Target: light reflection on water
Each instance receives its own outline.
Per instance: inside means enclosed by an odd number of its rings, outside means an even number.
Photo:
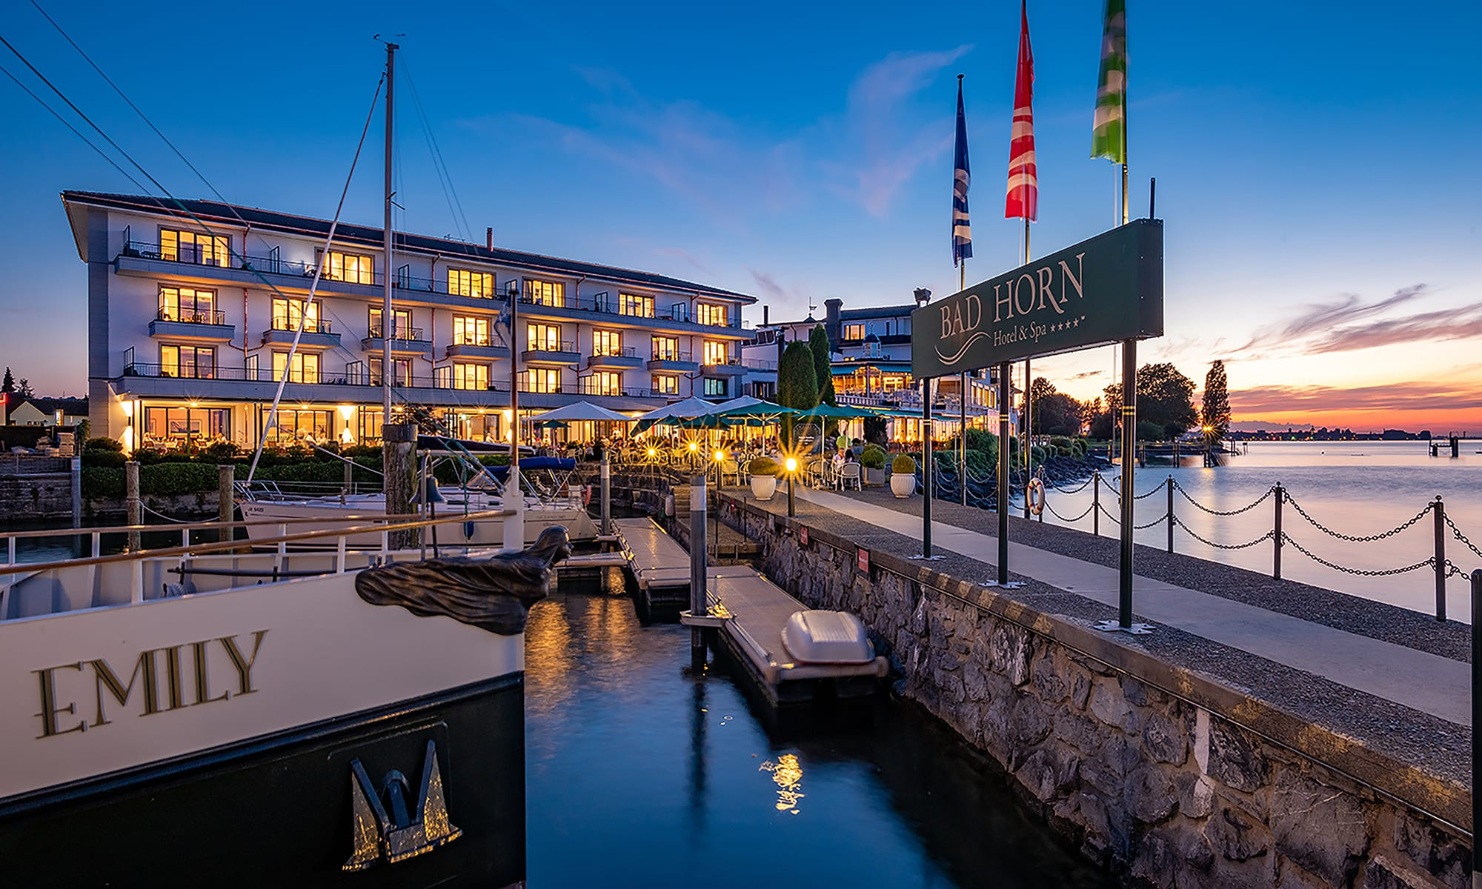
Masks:
[[[688,677],[689,630],[675,625],[640,626],[629,599],[598,590],[595,583],[576,592],[571,585],[534,608],[527,634],[527,754],[529,886],[608,886],[876,886],[1110,887],[1116,883],[1085,863],[1042,826],[1029,821],[1000,780],[941,727],[909,706],[890,702],[852,722],[827,720],[785,740],[771,738],[737,686],[721,672],[697,682]]]
[[[1135,474],[1136,494],[1154,493],[1135,502],[1136,525],[1151,523],[1167,512],[1167,496],[1161,488],[1171,476],[1193,501],[1211,510],[1229,512],[1251,504],[1279,481],[1296,503],[1323,526],[1354,537],[1384,532],[1411,519],[1440,494],[1448,517],[1472,542],[1482,549],[1482,455],[1477,442],[1463,442],[1461,457],[1430,457],[1426,442],[1251,442],[1248,452],[1215,469],[1196,466],[1138,468]],[[1400,534],[1380,542],[1354,543],[1331,537],[1311,525],[1289,503],[1283,506],[1283,531],[1316,555],[1347,568],[1374,571],[1405,567],[1429,558],[1434,552],[1434,519],[1430,514]],[[1393,577],[1363,577],[1321,566],[1289,545],[1282,552],[1282,577],[1431,613],[1435,610],[1434,575],[1430,566]],[[1174,493],[1174,514],[1203,538],[1226,545],[1245,543],[1273,530],[1274,498],[1238,516],[1213,516]],[[1270,574],[1274,545],[1269,540],[1245,549],[1228,550],[1207,546],[1179,527],[1174,536],[1175,551]],[[1452,576],[1447,585],[1448,617],[1470,621],[1469,586],[1465,578]],[[1092,502],[1089,488],[1072,495],[1050,490],[1050,507],[1066,518],[1079,516]],[[1482,560],[1445,529],[1446,557],[1465,573],[1482,566]],[[1139,544],[1166,549],[1168,527],[1161,523],[1134,533]],[[1044,521],[1091,531],[1090,516],[1070,524],[1045,511]],[[1102,485],[1101,506],[1115,516],[1118,509],[1112,488]],[[1118,527],[1103,515],[1099,532],[1104,536],[1117,536]]]

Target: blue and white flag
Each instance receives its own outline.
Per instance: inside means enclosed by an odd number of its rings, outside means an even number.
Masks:
[[[971,234],[968,205],[968,192],[970,177],[964,105],[962,95],[962,75],[958,75],[959,87],[957,106],[953,199],[952,240],[954,267],[964,260],[972,256]]]

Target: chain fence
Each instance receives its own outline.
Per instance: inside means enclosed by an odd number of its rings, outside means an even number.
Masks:
[[[1436,561],[1433,556],[1402,568],[1388,569],[1359,569],[1346,567],[1320,557],[1299,543],[1291,536],[1283,532],[1282,539],[1284,544],[1289,544],[1295,549],[1312,560],[1324,566],[1337,571],[1357,576],[1372,577],[1384,577],[1402,574],[1429,566],[1434,566]]]
[[[1392,537],[1414,525],[1434,509],[1434,503],[1428,503],[1422,510],[1409,520],[1389,530],[1371,535],[1351,535],[1336,531],[1320,523],[1304,510],[1298,502],[1287,493],[1283,492],[1284,501],[1291,505],[1313,527],[1334,538],[1354,543],[1374,542]]]
[[[1213,548],[1224,550],[1236,550],[1248,548],[1273,539],[1275,534],[1274,530],[1269,530],[1260,536],[1250,541],[1239,544],[1223,544],[1207,539],[1196,532],[1189,526],[1174,516],[1174,524],[1195,539]]]
[[[1234,510],[1224,511],[1214,509],[1205,506],[1192,498],[1182,486],[1175,479],[1174,488],[1187,502],[1204,512],[1213,516],[1228,517],[1238,515],[1251,510],[1273,496],[1276,490],[1275,485],[1259,498],[1247,505]]]

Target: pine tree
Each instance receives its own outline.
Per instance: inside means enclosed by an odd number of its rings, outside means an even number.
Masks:
[[[818,389],[812,349],[804,341],[793,341],[786,346],[779,364],[777,394],[779,403],[784,406],[804,411],[810,410],[818,405]],[[791,417],[785,417],[784,428],[785,437],[792,443],[793,437]]]
[[[1230,409],[1227,387],[1227,377],[1222,361],[1216,360],[1206,375],[1204,387],[1201,417],[1203,425],[1211,430],[1208,434],[1215,442],[1224,440],[1228,432],[1230,420]]]
[[[11,369],[7,366],[4,373],[3,382],[0,382],[0,392],[9,393],[15,392],[15,384],[12,376]]]

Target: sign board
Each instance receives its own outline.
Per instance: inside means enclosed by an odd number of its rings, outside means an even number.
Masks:
[[[801,526],[799,530],[799,539],[801,546],[807,547],[810,541],[809,536],[809,530],[807,526]]]
[[[870,570],[870,551],[864,548],[857,548],[857,571],[864,574],[869,574]]]
[[[941,377],[1030,357],[1060,353],[1125,340],[1163,335],[1163,241],[1161,220],[1137,220],[922,307],[912,312],[912,374],[916,379]]]

